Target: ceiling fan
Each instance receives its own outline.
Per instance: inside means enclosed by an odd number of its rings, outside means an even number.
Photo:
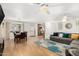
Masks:
[[[34,5],[36,5],[40,6],[39,10],[40,8],[40,12],[44,13],[49,14],[48,5],[47,3],[34,3]]]
[[[48,6],[48,4],[46,3],[33,3],[42,7],[43,6]]]

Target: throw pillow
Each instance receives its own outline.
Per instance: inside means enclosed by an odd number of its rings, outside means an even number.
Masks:
[[[63,33],[61,33],[60,32],[59,37],[63,37]]]
[[[71,38],[74,39],[79,39],[79,34],[71,34]]]
[[[59,36],[59,33],[58,32],[54,32],[53,35],[54,36]]]
[[[63,33],[63,37],[66,38],[70,38],[70,34],[68,33]]]

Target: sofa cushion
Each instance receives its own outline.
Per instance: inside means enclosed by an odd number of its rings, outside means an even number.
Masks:
[[[50,36],[50,40],[61,43],[69,45],[72,41],[70,38],[62,38],[55,36]]]

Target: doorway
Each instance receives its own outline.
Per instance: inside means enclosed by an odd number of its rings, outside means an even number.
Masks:
[[[45,38],[45,24],[38,24],[37,29],[38,27],[38,32],[37,30],[38,34],[38,38],[41,39]]]

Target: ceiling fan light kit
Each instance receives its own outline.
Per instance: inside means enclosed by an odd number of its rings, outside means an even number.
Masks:
[[[44,6],[42,6],[41,8],[40,6],[40,11],[43,13],[48,13],[48,7]]]

